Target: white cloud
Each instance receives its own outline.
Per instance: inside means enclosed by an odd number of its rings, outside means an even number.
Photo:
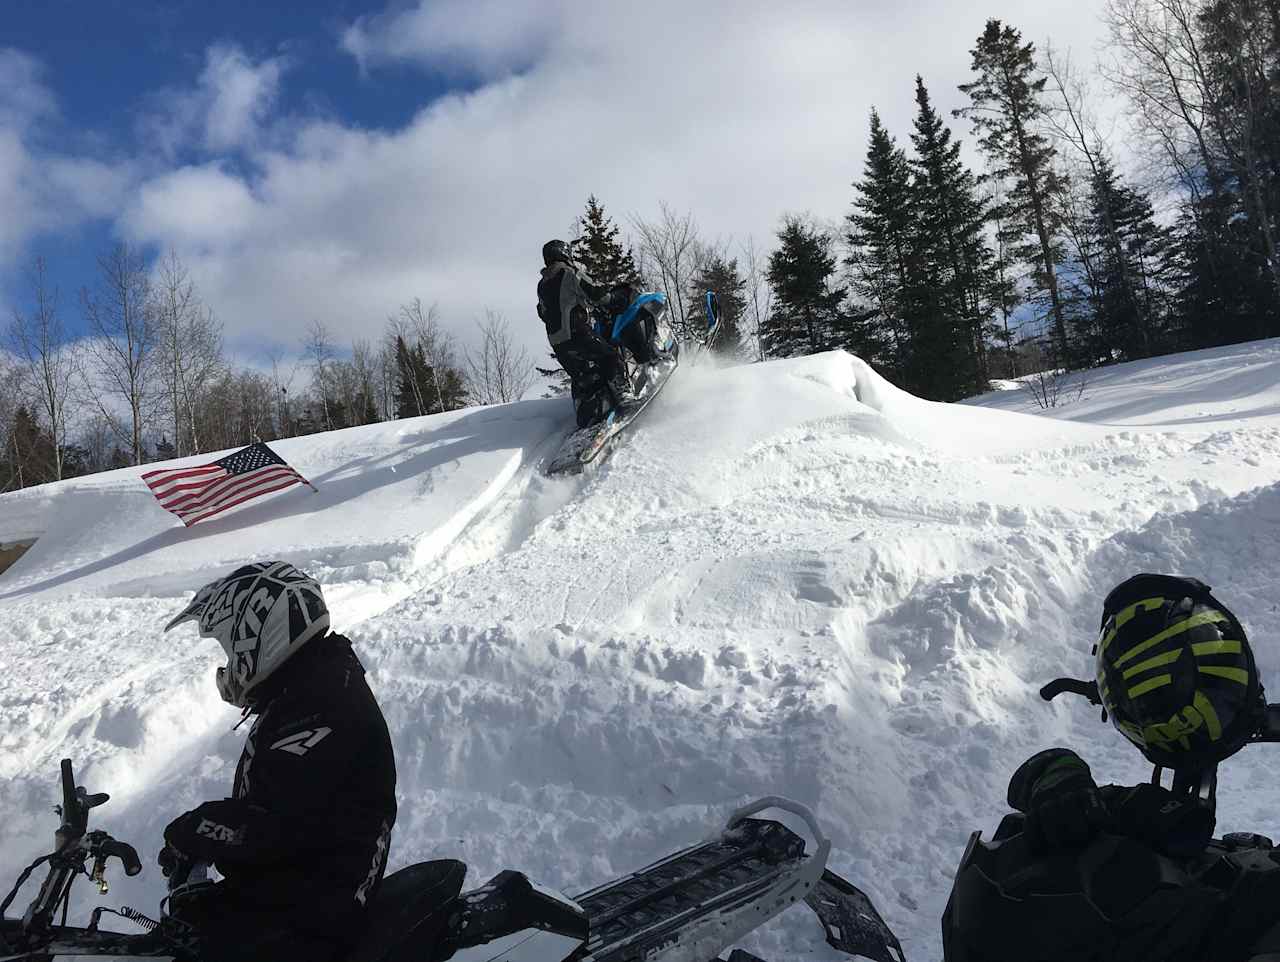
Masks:
[[[56,100],[42,81],[42,65],[34,58],[16,49],[0,47],[0,129],[24,130],[37,120],[57,113]]]
[[[212,167],[159,177],[136,196],[123,221],[129,237],[179,247],[231,333],[296,342],[311,319],[321,319],[343,338],[374,334],[397,305],[415,296],[440,303],[446,318],[461,329],[487,305],[505,312],[534,348],[542,336],[533,308],[541,242],[565,233],[593,191],[620,223],[632,212],[654,215],[659,199],[694,212],[705,234],[740,240],[751,234],[767,249],[782,212],[803,209],[836,221],[848,211],[865,152],[868,111],[873,104],[904,145],[912,126],[914,74],[922,73],[940,111],[963,104],[955,85],[969,79],[970,52],[989,12],[1002,15],[1038,44],[1048,35],[1088,60],[1103,0],[1049,0],[1032,8],[1002,0],[975,13],[940,0],[910,4],[838,0],[722,0],[581,4],[431,0],[409,10],[360,20],[342,42],[369,67],[396,60],[491,78],[470,94],[449,96],[427,106],[401,130],[378,134],[331,122],[293,122],[271,130],[247,153],[248,175]],[[967,126],[956,120],[955,133],[968,141]]]
[[[129,175],[128,167],[115,166],[99,160],[60,153],[48,146],[51,131],[60,122],[56,98],[44,82],[42,66],[36,59],[20,51],[0,47],[0,274],[26,255],[26,247],[34,237],[42,233],[71,227],[90,217],[112,215],[120,209]]]
[[[281,79],[287,67],[286,59],[279,57],[254,62],[239,46],[217,42],[206,49],[203,69],[192,87],[166,90],[153,96],[141,123],[144,137],[170,158],[183,149],[197,149],[210,154],[228,154],[257,147],[262,129],[277,101]]]
[[[205,146],[212,151],[223,151],[235,148],[252,141],[260,124],[271,110],[278,93],[283,61],[277,57],[254,65],[239,48],[217,44],[207,52],[206,67],[200,79],[200,87],[209,101],[204,127]]]
[[[435,0],[405,9],[394,9],[381,14],[362,17],[344,31],[340,45],[357,60],[362,69],[393,62],[415,62],[439,71],[492,77],[528,67],[539,60],[557,33],[562,32],[562,22],[571,8],[564,0],[540,0],[536,3],[513,3],[508,0]]]

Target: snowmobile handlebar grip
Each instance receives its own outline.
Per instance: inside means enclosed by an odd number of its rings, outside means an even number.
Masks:
[[[813,813],[807,806],[781,796],[767,796],[756,800],[734,811],[729,817],[726,828],[732,828],[746,818],[769,808],[777,808],[800,817],[810,830],[818,847],[816,855],[825,866],[831,847],[831,842],[824,834]]]
[[[130,844],[110,838],[102,845],[102,851],[104,855],[118,857],[124,868],[126,875],[131,877],[139,874],[142,870],[142,865],[136,850]]]

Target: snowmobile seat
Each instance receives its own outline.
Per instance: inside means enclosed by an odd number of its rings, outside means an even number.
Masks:
[[[345,957],[344,962],[388,962],[410,949],[417,958],[427,958],[445,927],[449,914],[446,906],[460,894],[466,873],[466,864],[458,860],[445,859],[412,864],[385,877],[369,910],[367,929],[355,948]]]

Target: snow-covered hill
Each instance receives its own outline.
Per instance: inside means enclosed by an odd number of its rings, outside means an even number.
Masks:
[[[998,391],[965,405],[933,405],[900,392],[845,353],[721,370],[683,369],[610,462],[590,478],[550,481],[536,471],[571,419],[567,401],[526,402],[274,443],[321,491],[294,489],[188,530],[158,508],[133,469],[0,496],[0,542],[40,537],[0,583],[0,877],[7,879],[48,844],[58,758],[72,756],[89,787],[114,793],[99,821],[153,860],[164,823],[203,798],[225,795],[242,738],[212,685],[216,643],[159,628],[201,582],[249,558],[285,557],[323,580],[337,626],[355,638],[396,738],[401,806],[391,862],[455,855],[470,862],[473,880],[508,866],[576,892],[712,832],[735,805],[753,795],[786,794],[813,806],[834,839],[833,867],[870,892],[915,961],[940,958],[939,917],[967,834],[998,819],[1009,774],[1031,752],[1058,742],[1080,749],[1103,780],[1145,778],[1141,759],[1083,703],[1044,705],[1035,690],[1052,676],[1086,673],[1102,593],[1135,570],[1175,570],[1207,579],[1250,629],[1266,679],[1280,686],[1280,397],[1280,342],[1269,341],[1116,367],[1092,379],[1081,400],[1038,418],[1019,391]],[[1220,828],[1280,833],[1280,790],[1262,747],[1229,762],[1220,787]],[[748,946],[767,958],[833,958],[811,914],[795,912],[759,931]],[[162,888],[154,869],[137,880],[116,879],[111,900],[152,908]]]

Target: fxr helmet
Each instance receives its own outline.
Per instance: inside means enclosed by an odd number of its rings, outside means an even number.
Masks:
[[[227,665],[217,670],[216,684],[222,699],[242,709],[251,703],[253,690],[271,676],[309,640],[329,630],[330,618],[318,582],[287,563],[278,561],[248,564],[199,589],[190,604],[165,626],[165,632],[190,619],[197,622],[200,635],[217,639],[227,656]]]
[[[1095,647],[1098,694],[1113,725],[1155,765],[1173,769],[1208,768],[1235,753],[1256,733],[1265,716],[1265,697],[1248,639],[1237,618],[1210,593],[1210,588],[1197,579],[1140,573],[1113,589],[1105,600],[1098,641]]]

